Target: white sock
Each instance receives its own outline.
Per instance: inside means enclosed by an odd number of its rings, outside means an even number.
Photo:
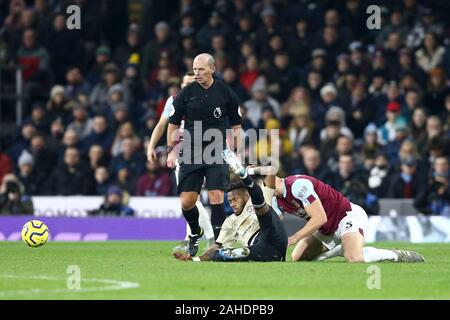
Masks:
[[[199,225],[203,228],[205,237],[207,239],[214,239],[214,235],[213,228],[211,224],[211,220],[210,216],[204,207],[200,200],[197,200],[196,205],[198,209],[199,213]]]
[[[204,235],[207,240],[214,239],[214,234],[211,223],[209,214],[208,213],[204,207],[200,200],[197,200],[196,205],[199,212],[199,223],[200,227],[202,227],[204,231]],[[191,234],[191,230],[189,224],[186,224],[186,232],[185,241],[189,240],[189,235]]]
[[[388,261],[392,261],[396,262],[398,259],[397,255],[392,251],[391,250],[374,248],[375,247],[365,247],[364,246],[363,251],[364,262],[369,263],[373,262]]]
[[[321,261],[332,258],[338,256],[343,256],[343,249],[341,244],[338,245],[330,250],[327,251],[321,254],[314,259],[314,261]]]
[[[189,235],[191,234],[191,230],[189,225],[190,224],[186,223],[186,230],[185,241],[188,241],[189,239]]]

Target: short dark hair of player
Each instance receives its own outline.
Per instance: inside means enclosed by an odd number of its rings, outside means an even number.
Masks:
[[[241,181],[235,181],[237,182],[230,183],[227,189],[227,192],[229,192],[237,190],[244,189],[246,190],[246,188],[245,184]]]

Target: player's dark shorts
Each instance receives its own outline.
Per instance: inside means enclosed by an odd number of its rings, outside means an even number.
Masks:
[[[255,243],[249,247],[250,253],[246,260],[253,261],[285,261],[288,242],[288,236],[281,220],[271,206],[268,213],[264,215],[257,215],[260,226],[260,231],[255,240]]]
[[[249,246],[250,254],[244,258],[232,259],[226,259],[217,252],[213,259],[215,261],[258,261],[262,262],[277,261],[286,261],[286,254],[288,243],[288,237],[282,222],[274,210],[271,207],[268,213],[264,215],[258,215],[258,219],[260,226],[260,230],[255,239],[255,243]]]
[[[207,190],[221,190],[225,191],[227,189],[229,182],[229,168],[228,164],[181,164],[179,172],[178,194],[185,192],[193,191],[200,193],[205,177],[206,179],[206,186]]]

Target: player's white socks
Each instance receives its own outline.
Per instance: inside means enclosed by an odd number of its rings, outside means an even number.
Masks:
[[[215,244],[214,236],[213,228],[212,227],[210,217],[200,200],[197,200],[196,204],[199,214],[199,224],[200,226],[204,231],[205,238],[208,240],[208,247],[211,243]],[[188,236],[191,234],[190,228],[188,223],[186,226],[186,235],[185,240],[189,240]],[[214,240],[214,241],[210,241],[212,240],[210,239]]]
[[[387,261],[391,261],[396,262],[398,259],[397,255],[392,251],[391,250],[374,248],[375,247],[365,247],[363,248],[363,252],[364,262],[367,263],[376,262]]]
[[[211,224],[211,220],[210,216],[203,205],[200,200],[197,200],[196,205],[198,209],[199,213],[199,225],[203,228],[206,239],[214,239],[214,235],[213,228]]]
[[[338,245],[330,250],[327,251],[321,254],[314,259],[314,261],[321,261],[335,257],[339,256],[343,256],[343,249],[341,244]]]

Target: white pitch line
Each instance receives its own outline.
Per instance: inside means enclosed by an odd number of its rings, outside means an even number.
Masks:
[[[81,282],[88,282],[103,283],[108,285],[106,286],[90,287],[86,288],[76,289],[36,289],[14,290],[4,290],[0,291],[0,296],[16,295],[42,293],[76,293],[85,292],[108,291],[130,289],[135,288],[139,288],[140,284],[138,283],[108,279],[85,278],[81,278]],[[22,276],[7,274],[0,274],[0,278],[21,279],[45,280],[52,281],[64,281],[67,279],[63,278],[44,276]]]

